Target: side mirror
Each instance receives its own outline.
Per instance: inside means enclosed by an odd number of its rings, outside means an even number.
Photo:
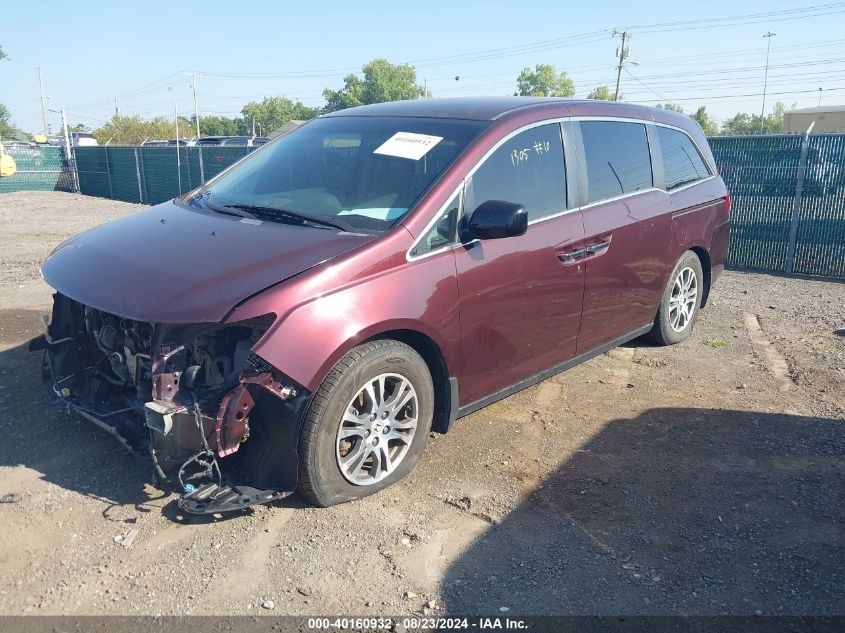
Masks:
[[[489,200],[478,206],[468,219],[464,231],[464,238],[469,240],[476,239],[496,239],[522,235],[527,231],[528,219],[527,214],[523,206],[519,204],[498,200]]]

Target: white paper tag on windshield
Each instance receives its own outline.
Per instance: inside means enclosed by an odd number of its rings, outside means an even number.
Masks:
[[[397,132],[374,151],[374,153],[379,154],[404,158],[415,160],[419,160],[443,139],[443,137],[407,132]]]

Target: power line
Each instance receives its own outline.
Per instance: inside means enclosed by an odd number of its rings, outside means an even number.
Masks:
[[[658,97],[663,101],[671,103],[675,105],[672,101],[664,97],[659,93],[652,89],[631,73],[629,69],[625,68],[626,73],[638,83],[644,87],[650,92]]]

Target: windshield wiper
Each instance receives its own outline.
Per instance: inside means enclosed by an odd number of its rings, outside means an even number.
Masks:
[[[216,212],[243,218],[252,219],[257,219],[255,215],[246,210],[227,205],[223,205],[211,202],[208,192],[202,194],[188,200],[191,202],[201,202],[201,206],[204,206]]]
[[[275,207],[247,204],[228,204],[223,206],[227,209],[239,210],[243,212],[250,213],[254,219],[256,213],[262,215],[274,217],[283,217],[325,228],[333,228],[352,233],[357,230],[345,221],[333,218],[330,219],[324,216],[316,217],[299,213],[285,209]]]

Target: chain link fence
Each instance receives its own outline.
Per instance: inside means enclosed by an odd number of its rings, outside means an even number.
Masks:
[[[216,146],[184,147],[115,147],[99,146],[74,148],[81,194],[111,198],[125,201],[155,204],[166,201],[194,189],[249,153],[252,148]]]
[[[23,191],[50,191],[54,190],[73,191],[73,176],[69,161],[64,158],[64,151],[61,147],[32,145],[28,147],[14,147],[3,150],[15,161],[16,169],[14,174],[0,178],[0,193]]]
[[[732,196],[732,237],[727,264],[737,268],[816,275],[845,278],[845,134],[713,137],[709,139],[718,166]],[[0,179],[0,192],[27,190],[75,190],[74,178],[78,178],[78,190],[84,194],[153,205],[170,199],[197,187],[249,153],[253,148],[216,146],[194,147],[75,147],[75,161],[65,160],[61,147],[37,147],[9,150],[17,164],[17,173]]]
[[[741,268],[845,278],[845,134],[820,134],[816,135],[789,135],[718,137],[709,139],[717,165],[732,195],[732,231],[728,265]]]

